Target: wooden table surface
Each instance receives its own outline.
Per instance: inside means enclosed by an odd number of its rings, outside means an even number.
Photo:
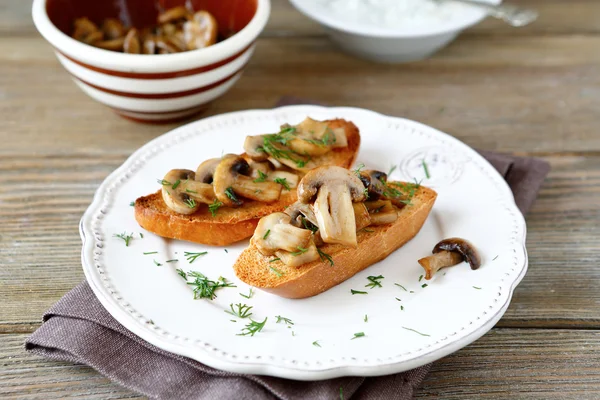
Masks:
[[[517,3],[541,10],[541,20],[527,28],[513,29],[490,19],[463,34],[457,41],[430,60],[406,65],[379,65],[345,56],[327,40],[320,28],[294,10],[285,0],[273,0],[273,14],[242,79],[209,109],[208,115],[245,109],[270,108],[282,94],[294,94],[337,105],[355,106],[418,120],[452,134],[472,147],[540,157],[549,161],[553,168],[531,212],[527,216],[530,271],[516,290],[507,313],[492,331],[468,347],[437,362],[418,393],[418,398],[435,397],[464,399],[483,398],[600,398],[600,2],[595,0],[523,0]],[[50,361],[24,353],[24,339],[39,326],[42,313],[82,279],[78,222],[100,182],[138,147],[177,125],[149,126],[126,121],[86,96],[75,86],[31,23],[29,1],[5,0],[0,3],[0,267],[0,397],[49,399],[71,397],[114,399],[140,397],[108,381],[89,367]]]

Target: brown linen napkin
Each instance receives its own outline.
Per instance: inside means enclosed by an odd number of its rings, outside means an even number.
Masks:
[[[124,328],[105,310],[93,293],[87,282],[83,282],[68,293],[44,314],[42,326],[27,339],[25,346],[29,352],[52,359],[86,364],[120,385],[152,398],[163,399],[280,399],[284,400],[355,399],[361,400],[380,399],[410,399],[429,371],[430,365],[402,373],[379,377],[346,377],[322,381],[306,382],[264,376],[235,374],[214,369],[193,360],[164,351],[146,342]],[[480,153],[504,176],[512,190],[520,210],[525,214],[532,204],[550,166],[543,160],[517,157],[487,152]],[[284,98],[279,104],[292,104],[289,98]]]

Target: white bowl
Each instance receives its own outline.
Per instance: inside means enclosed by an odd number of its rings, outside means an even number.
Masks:
[[[157,55],[125,54],[97,48],[78,41],[65,34],[51,19],[53,15],[62,11],[70,12],[69,1],[34,0],[32,10],[33,20],[37,29],[54,48],[58,60],[72,76],[75,83],[89,96],[113,109],[123,117],[143,122],[169,122],[187,118],[204,110],[208,103],[223,95],[238,80],[254,49],[256,39],[265,26],[270,13],[270,0],[245,0],[257,6],[249,22],[239,31],[232,36],[212,46],[202,49],[172,54]],[[47,12],[52,1],[52,12]],[[231,4],[243,5],[242,1]],[[106,2],[115,0],[92,0]],[[228,12],[238,12],[230,8]]]
[[[380,62],[406,62],[420,60],[430,56],[453,41],[462,31],[478,23],[487,16],[485,11],[477,7],[464,5],[456,3],[462,12],[453,14],[451,18],[441,23],[435,22],[426,25],[398,27],[398,30],[394,29],[347,21],[323,11],[315,5],[315,0],[289,0],[302,13],[321,24],[325,28],[331,39],[347,52],[362,58]],[[495,4],[499,4],[503,0],[482,0],[480,1]]]

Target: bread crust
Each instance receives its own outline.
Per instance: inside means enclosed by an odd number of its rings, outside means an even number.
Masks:
[[[206,206],[202,206],[195,213],[188,215],[179,214],[169,209],[164,202],[160,190],[155,193],[135,199],[134,210],[136,220],[142,228],[163,237],[203,244],[219,246],[228,245],[252,236],[260,218],[269,214],[283,210],[298,199],[295,190],[288,192],[284,190],[279,200],[269,204],[261,202],[246,200],[241,208],[220,208],[214,218]],[[336,165],[349,169],[354,163],[360,147],[360,136],[358,128],[351,122],[341,119],[335,119],[327,121],[332,129],[343,127],[347,136],[348,146],[343,148],[336,148],[322,156],[313,159],[320,165]]]
[[[392,224],[380,226],[371,226],[366,230],[357,231],[358,247],[352,248],[334,244],[327,244],[320,249],[333,258],[334,266],[327,261],[318,260],[298,267],[290,267],[278,261],[271,262],[274,257],[263,256],[253,245],[243,251],[233,267],[238,278],[250,285],[285,298],[305,298],[319,294],[337,285],[384,258],[413,238],[420,231],[432,208],[438,194],[431,189],[421,186],[416,192],[411,205],[405,207],[399,211],[397,220]]]

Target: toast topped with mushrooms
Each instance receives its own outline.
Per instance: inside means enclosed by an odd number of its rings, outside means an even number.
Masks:
[[[284,211],[271,214],[261,219],[247,249],[243,251],[233,267],[237,277],[249,285],[283,297],[292,298],[303,298],[316,295],[348,279],[360,271],[385,258],[417,234],[428,216],[437,196],[436,192],[417,183],[389,182],[386,174],[379,171],[353,171],[333,166],[316,168],[305,175],[297,186],[298,200]]]
[[[251,237],[261,217],[283,210],[296,201],[296,188],[300,179],[313,168],[331,165],[348,168],[353,164],[360,146],[359,130],[353,123],[340,119],[320,121],[307,118],[301,123],[295,126],[284,124],[278,133],[246,137],[243,155],[229,154],[202,162],[195,171],[184,169],[171,169],[159,183],[161,187],[156,193],[138,198],[135,202],[135,217],[140,226],[160,236],[210,245],[226,245]]]

